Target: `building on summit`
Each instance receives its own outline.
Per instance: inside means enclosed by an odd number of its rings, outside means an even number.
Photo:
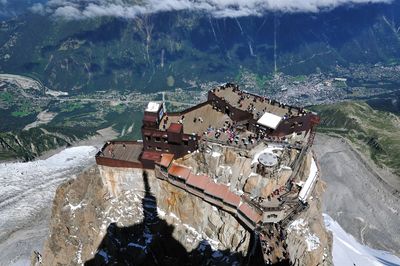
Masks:
[[[266,140],[275,141],[285,141],[289,135],[296,134],[308,135],[319,122],[319,117],[314,113],[308,112],[303,109],[286,105],[267,98],[241,91],[236,85],[228,83],[208,92],[208,100],[183,111],[167,113],[163,102],[150,102],[144,112],[143,123],[141,131],[142,135],[142,142],[108,142],[96,156],[97,164],[118,167],[135,167],[149,169],[154,169],[156,162],[160,160],[163,153],[173,154],[175,159],[198,150],[200,142],[208,141],[245,148],[249,148],[260,141]],[[143,148],[139,153],[138,149]]]
[[[274,242],[274,246],[269,246],[268,239],[272,239],[272,234],[277,234],[280,239],[284,238],[282,230],[294,216],[305,208],[319,175],[319,166],[312,157],[307,177],[300,169],[304,165],[315,135],[315,128],[320,120],[317,114],[298,107],[289,106],[268,98],[241,91],[236,84],[227,83],[208,92],[207,101],[180,112],[167,112],[163,102],[150,102],[144,112],[143,122],[141,130],[143,140],[133,141],[108,141],[96,155],[96,164],[111,167],[138,168],[154,171],[156,177],[195,196],[232,215],[249,230],[256,232],[259,236],[266,264],[287,259],[287,253],[284,242]],[[250,154],[254,157],[251,163],[252,175],[259,175],[268,180],[268,189],[264,189],[264,194],[254,195],[237,191],[228,184],[221,183],[216,179],[203,173],[196,173],[181,160],[199,153],[210,153],[213,145],[228,147],[236,152]],[[266,191],[271,194],[265,195]]]

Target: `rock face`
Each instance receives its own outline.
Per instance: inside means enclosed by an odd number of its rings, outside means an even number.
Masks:
[[[259,196],[266,197],[271,194],[274,189],[285,184],[292,172],[289,168],[284,168],[276,169],[279,174],[279,178],[265,178],[256,172],[253,162],[253,157],[268,146],[262,144],[248,152],[243,150],[239,151],[233,149],[229,147],[218,145],[211,145],[210,143],[208,152],[198,152],[190,156],[184,157],[176,161],[191,168],[196,173],[202,173],[215,178],[218,183],[229,184],[231,190],[241,194],[244,192],[249,193],[250,197],[255,197]],[[288,154],[279,150],[275,150],[284,161],[290,158],[294,158],[296,154]]]
[[[138,265],[161,263],[163,265],[180,264],[213,264],[230,265],[235,262],[242,263],[249,247],[250,235],[232,216],[165,182],[154,178],[152,171],[144,175],[142,170],[104,167],[95,166],[81,175],[76,180],[63,184],[58,190],[54,202],[51,226],[51,234],[45,246],[43,260],[43,265],[72,265],[86,263],[97,265],[114,262],[134,261]]]
[[[330,232],[326,231],[321,211],[321,204],[322,194],[325,189],[325,184],[323,181],[319,180],[316,184],[312,198],[309,202],[309,206],[306,211],[304,211],[292,222],[287,226],[287,237],[286,241],[290,258],[294,265],[302,266],[301,265],[307,266],[315,265],[333,265],[331,253],[332,247],[332,236]]]
[[[66,183],[58,188],[54,201],[50,230],[51,234],[45,245],[42,261],[44,265],[73,265],[86,263],[92,265],[118,264],[153,265],[233,265],[248,264],[250,258],[257,251],[255,239],[233,216],[172,185],[165,181],[155,178],[153,171],[144,171],[140,169],[116,168],[101,166],[94,166],[74,180]],[[270,193],[274,187],[284,184],[290,175],[291,170],[279,168],[282,177],[278,179],[264,178],[252,171],[251,163],[255,153],[239,153],[216,145],[207,153],[196,153],[179,160],[180,163],[191,167],[194,172],[207,174],[222,183],[229,184],[232,191],[253,195]],[[319,180],[308,209],[295,218],[286,228],[286,243],[291,261],[297,265],[331,265],[331,236],[325,231],[320,206],[320,196],[323,190],[323,184]],[[307,177],[312,156],[307,155],[300,168],[300,175]],[[282,158],[294,158],[296,154],[280,154]]]

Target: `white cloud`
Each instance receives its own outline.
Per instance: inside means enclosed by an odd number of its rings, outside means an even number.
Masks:
[[[141,14],[150,14],[165,11],[192,10],[209,13],[216,17],[239,17],[253,15],[259,16],[268,11],[292,12],[318,12],[322,10],[328,10],[343,5],[351,5],[365,3],[388,3],[392,0],[49,0],[45,6],[41,6],[37,5],[32,7],[32,11],[40,13],[44,11],[58,17],[62,17],[68,19],[82,19],[103,16],[110,16],[127,18],[131,18]]]
[[[32,12],[40,14],[45,14],[45,9],[44,5],[40,3],[37,3],[33,5],[30,9]]]

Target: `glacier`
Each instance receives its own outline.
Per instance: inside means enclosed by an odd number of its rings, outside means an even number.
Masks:
[[[373,249],[367,246],[361,244],[352,236],[344,231],[342,227],[327,214],[323,214],[325,226],[326,226],[327,230],[331,231],[333,236],[333,249],[332,253],[334,265],[339,266],[393,266],[400,265],[400,258],[396,257],[396,256],[385,251]]]
[[[0,163],[0,248],[3,252],[0,255],[0,265],[25,265],[29,264],[29,259],[33,249],[41,250],[43,242],[48,233],[48,222],[50,215],[52,203],[57,187],[65,181],[76,176],[86,168],[95,163],[94,156],[98,148],[91,146],[79,146],[65,149],[58,153],[46,159],[27,162]],[[71,208],[77,208],[80,206],[71,206]]]

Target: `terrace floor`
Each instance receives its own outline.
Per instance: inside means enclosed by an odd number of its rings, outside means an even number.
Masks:
[[[100,156],[105,158],[109,158],[117,160],[133,162],[139,162],[139,158],[142,151],[143,146],[141,143],[131,142],[110,142],[110,143],[106,145]]]
[[[226,121],[233,123],[229,116],[214,109],[211,105],[207,104],[184,114],[184,120],[181,115],[165,115],[160,123],[160,130],[166,130],[171,123],[177,123],[182,122],[183,126],[184,133],[189,134],[195,133],[201,136],[211,127],[214,128],[222,128]],[[165,123],[165,129],[163,126]]]
[[[272,113],[279,116],[283,117],[289,111],[287,107],[279,107],[278,102],[273,105],[266,101],[262,102],[259,98],[255,101],[253,100],[257,97],[244,93],[245,98],[238,104],[241,97],[237,92],[233,91],[233,87],[228,87],[224,89],[220,88],[215,90],[215,94],[219,97],[223,98],[233,106],[242,110],[247,111],[250,105],[254,105],[255,110],[253,112],[254,118],[258,120],[257,112],[260,112],[260,117],[266,112]]]

